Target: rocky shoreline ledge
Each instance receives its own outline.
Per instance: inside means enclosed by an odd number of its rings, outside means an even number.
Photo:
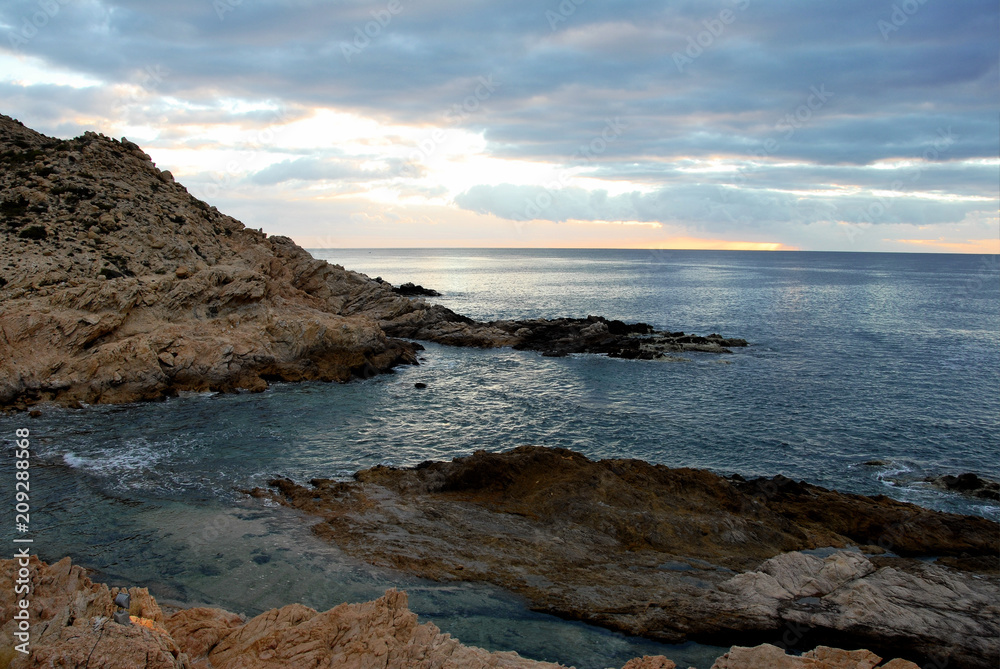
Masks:
[[[11,583],[22,576],[32,584],[28,605],[30,632],[26,654],[15,649],[24,642],[18,635],[18,599],[11,588],[0,589],[0,665],[14,669],[40,669],[44,667],[122,669],[288,669],[292,667],[336,667],[364,669],[559,669],[562,665],[531,660],[512,652],[491,652],[462,644],[430,623],[421,623],[407,607],[407,594],[392,589],[376,601],[341,605],[322,613],[296,603],[270,610],[250,619],[218,608],[194,607],[166,614],[145,587],[113,588],[89,580],[86,571],[66,558],[49,565],[32,556],[24,567],[18,560],[0,560],[0,578]],[[866,650],[846,651],[822,646],[800,657],[788,655],[779,646],[763,645],[752,648],[735,646],[715,662],[712,669],[873,669],[920,669],[915,664],[898,658],[880,665],[881,657]],[[676,664],[664,656],[646,657],[629,660],[622,669],[674,669]],[[128,591],[133,624],[125,626],[113,620],[115,596]]]
[[[780,477],[750,481],[691,469],[671,469],[635,460],[591,460],[573,451],[525,446],[503,453],[480,452],[449,462],[428,462],[411,469],[377,467],[359,472],[351,482],[314,478],[307,487],[282,478],[272,482],[272,490],[253,491],[320,518],[314,530],[361,560],[433,579],[487,581],[525,596],[537,610],[671,643],[693,640],[724,646],[778,641],[805,649],[817,644],[869,648],[881,655],[958,668],[995,669],[1000,658],[1000,527],[990,520],[932,511],[890,499],[840,493]]]
[[[191,195],[168,172],[160,170],[136,144],[90,132],[71,140],[50,139],[0,114],[0,364],[0,408],[25,409],[34,403],[120,403],[157,399],[184,391],[260,391],[274,381],[341,381],[383,373],[400,364],[416,364],[417,340],[460,346],[513,347],[557,355],[586,352],[642,359],[664,358],[675,352],[727,352],[730,347],[747,345],[743,340],[655,332],[646,324],[627,325],[603,318],[478,322],[420,299],[436,291],[408,284],[398,287],[314,258],[286,237],[264,235]]]

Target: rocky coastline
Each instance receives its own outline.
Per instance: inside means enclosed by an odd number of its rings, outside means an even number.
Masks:
[[[593,461],[570,451],[522,446],[506,454],[484,453],[407,470],[379,467],[358,473],[352,482],[317,479],[307,485],[276,479],[271,490],[253,491],[320,518],[315,531],[367,562],[441,580],[483,580],[522,594],[539,610],[667,642],[695,640],[736,647],[716,662],[715,669],[746,667],[874,668],[884,656],[901,658],[880,666],[913,669],[908,660],[945,662],[954,669],[995,667],[1000,659],[1000,581],[997,525],[987,520],[943,514],[890,500],[842,494],[779,477],[751,481],[694,470],[673,470],[633,460]],[[406,283],[398,287],[314,258],[288,238],[253,230],[191,195],[134,143],[90,133],[68,141],[48,138],[0,114],[0,410],[23,410],[47,402],[69,406],[154,400],[186,391],[262,391],[273,381],[350,381],[416,363],[421,341],[483,348],[508,347],[554,356],[597,354],[633,360],[672,360],[689,353],[726,354],[748,342],[718,334],[699,336],[597,317],[478,322],[425,300],[437,291]],[[34,654],[24,658],[13,651],[16,605],[10,588],[0,590],[0,667],[57,666],[239,668],[304,666],[451,667],[555,667],[516,656],[467,647],[409,612],[403,592],[321,613],[295,603],[249,620],[218,609],[187,609],[166,616],[146,590],[131,589],[136,615],[151,624],[125,627],[109,624],[115,590],[93,582],[67,558],[49,566],[32,557],[28,567],[0,560],[3,578],[30,570]],[[932,484],[996,500],[997,484],[964,477]],[[667,658],[636,658],[626,669],[671,669]],[[809,649],[809,655],[788,657],[782,647]],[[831,646],[872,649],[845,652]]]
[[[159,170],[137,144],[90,132],[71,140],[50,139],[0,114],[0,376],[0,408],[23,410],[33,404],[49,402],[72,406],[152,400],[186,391],[261,391],[274,381],[343,381],[391,371],[397,365],[415,363],[420,340],[458,346],[513,347],[557,355],[586,352],[641,359],[663,358],[680,351],[724,353],[743,340],[653,332],[649,325],[629,325],[601,318],[478,322],[421,299],[437,292],[411,283],[397,287],[312,257],[288,238],[250,229],[190,194],[169,172]]]
[[[868,648],[884,656],[896,656],[923,663],[947,658],[948,666],[984,669],[1000,662],[1000,526],[989,520],[937,512],[885,498],[844,494],[780,477],[750,481],[692,469],[671,469],[635,460],[591,460],[573,451],[524,446],[505,453],[480,452],[449,462],[428,462],[411,469],[377,467],[356,473],[354,481],[313,479],[307,487],[281,478],[254,495],[268,496],[320,519],[313,531],[364,561],[437,580],[487,581],[526,597],[538,610],[673,644],[690,640],[721,645],[783,641],[806,649],[817,644]]]
[[[145,587],[115,588],[92,582],[85,571],[68,557],[49,565],[32,556],[29,560],[0,560],[0,576],[6,583],[22,577],[33,585],[24,610],[10,587],[0,590],[0,665],[14,669],[40,669],[44,667],[122,669],[288,669],[292,667],[338,667],[364,669],[559,669],[562,665],[528,659],[513,652],[491,652],[464,644],[439,630],[433,623],[421,623],[407,607],[407,594],[391,589],[376,601],[340,605],[323,613],[295,603],[249,618],[217,608],[197,607],[165,612]],[[882,657],[864,649],[846,651],[821,646],[802,656],[787,655],[779,646],[763,645],[756,647],[733,647],[715,662],[712,669],[871,669],[919,669],[915,664],[898,658],[881,664]],[[675,663],[664,656],[648,656],[628,661],[622,669],[675,669]],[[128,592],[130,625],[114,620],[116,595]],[[29,632],[20,632],[20,611],[26,610]]]

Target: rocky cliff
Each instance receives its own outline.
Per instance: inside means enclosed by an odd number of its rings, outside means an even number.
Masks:
[[[924,663],[946,659],[949,667],[995,668],[1000,658],[1000,526],[986,519],[935,512],[885,498],[845,494],[779,477],[749,481],[691,469],[672,469],[635,460],[591,460],[573,451],[525,446],[503,453],[480,452],[449,462],[428,462],[409,470],[381,466],[356,473],[353,483],[315,478],[307,487],[283,479],[272,482],[279,501],[321,518],[314,531],[362,560],[434,579],[487,581],[526,596],[536,609],[671,643],[695,640],[718,645],[779,640],[808,648],[816,643],[869,648],[884,655],[907,655]]]
[[[22,568],[32,587],[28,599],[28,645],[19,653],[19,605],[11,587],[0,588],[0,668],[21,669],[60,667],[67,669],[296,669],[305,667],[375,669],[558,669],[561,665],[531,660],[512,652],[491,652],[461,644],[430,623],[419,623],[416,615],[408,610],[406,593],[391,590],[374,602],[341,605],[322,613],[294,603],[249,619],[215,608],[190,608],[166,616],[146,588],[128,588],[135,624],[125,626],[113,621],[114,598],[120,590],[91,582],[84,571],[66,558],[50,566],[32,557],[24,568],[15,560],[0,560],[0,581],[12,584]],[[773,645],[754,648],[734,647],[716,662],[713,669],[872,669],[882,658],[866,650],[845,651],[820,647],[802,657],[789,656]],[[674,669],[676,665],[664,656],[631,659],[623,669]],[[882,669],[919,669],[915,664],[897,659],[881,665]]]
[[[184,390],[261,390],[272,380],[344,380],[383,372],[398,364],[415,362],[414,345],[392,337],[468,346],[515,346],[556,354],[594,352],[633,358],[653,358],[683,350],[725,352],[728,346],[746,345],[742,340],[640,331],[602,318],[480,323],[395,290],[388,284],[313,258],[289,239],[253,230],[191,195],[134,143],[89,133],[72,140],[52,139],[0,114],[0,406],[23,406],[37,401],[111,403],[157,398]]]

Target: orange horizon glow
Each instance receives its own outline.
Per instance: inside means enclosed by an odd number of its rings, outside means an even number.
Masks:
[[[900,243],[938,250],[942,252],[949,252],[975,254],[1000,254],[1000,238],[959,241],[946,241],[942,238],[934,240],[908,239],[893,240]]]
[[[647,246],[643,248],[655,249],[690,250],[736,250],[759,251],[795,251],[802,250],[798,247],[792,246],[779,242],[767,242],[735,241],[689,237],[676,237],[654,245]]]

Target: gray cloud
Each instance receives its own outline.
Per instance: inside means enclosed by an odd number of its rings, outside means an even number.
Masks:
[[[456,204],[468,210],[512,220],[544,220],[558,222],[573,220],[596,221],[628,221],[673,223],[715,232],[765,228],[774,224],[806,224],[841,221],[850,223],[930,225],[961,222],[970,212],[996,211],[997,202],[941,201],[907,196],[902,192],[877,196],[865,195],[834,197],[792,193],[766,189],[724,187],[696,184],[666,186],[649,193],[635,192],[612,196],[605,191],[590,191],[578,188],[554,188],[502,184],[476,186],[454,198]],[[893,187],[887,184],[886,190],[892,193]]]
[[[303,181],[364,181],[386,179],[401,176],[412,176],[416,173],[414,167],[409,163],[396,159],[384,160],[384,166],[378,169],[365,169],[361,164],[368,159],[355,157],[348,158],[340,157],[329,158],[313,157],[304,157],[273,164],[251,175],[246,179],[251,183],[261,185],[271,185],[294,180]]]
[[[860,193],[856,202],[787,194],[841,186],[867,191],[903,181],[902,193],[925,191],[996,198],[996,167],[961,161],[996,158],[1000,148],[995,112],[1000,104],[996,47],[1000,10],[995,0],[919,3],[912,15],[893,16],[893,2],[795,0],[694,2],[586,2],[567,14],[556,0],[513,0],[494,4],[399,0],[400,11],[387,15],[387,0],[230,2],[222,13],[209,0],[53,2],[59,9],[26,38],[24,32],[40,6],[37,0],[9,0],[0,6],[0,50],[26,55],[113,84],[139,85],[145,93],[135,100],[115,99],[107,86],[88,87],[0,85],[3,110],[42,130],[64,136],[88,130],[73,119],[112,113],[132,124],[161,128],[163,141],[181,141],[177,125],[225,122],[259,129],[273,122],[268,111],[233,113],[224,100],[237,99],[263,103],[298,118],[316,105],[351,110],[387,122],[441,125],[446,111],[472,95],[479,77],[492,76],[503,85],[474,112],[446,121],[484,134],[494,156],[586,165],[593,176],[642,182],[654,192],[624,196],[560,188],[546,218],[655,220],[721,227],[737,222],[766,226],[768,221],[830,220],[831,206],[868,209],[878,200]],[[388,178],[404,173],[401,163],[371,173],[349,158],[314,153],[273,165],[249,177],[250,184]],[[455,199],[465,209],[512,218],[541,191],[495,183],[475,187]],[[974,204],[923,199],[903,196],[883,220],[929,224],[959,220]],[[683,171],[692,158],[728,158],[751,166],[737,177]],[[580,150],[597,141],[610,118],[625,121],[627,129],[584,161]],[[927,159],[919,177],[870,167],[879,161]],[[941,130],[954,136],[948,145],[935,148]],[[166,73],[149,82],[149,71]]]

